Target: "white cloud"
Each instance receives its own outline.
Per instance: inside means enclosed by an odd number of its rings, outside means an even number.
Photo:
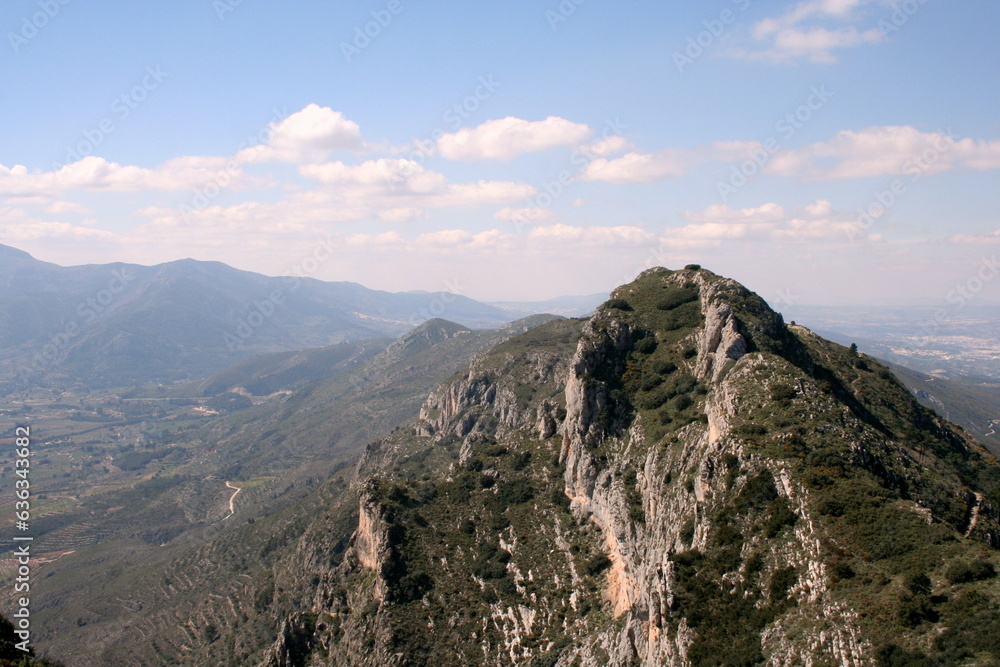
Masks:
[[[605,157],[626,152],[635,147],[621,135],[614,135],[607,138],[596,141],[590,144],[584,145],[579,148],[579,152],[587,156],[594,155],[601,157]]]
[[[525,207],[521,208],[505,207],[494,213],[494,219],[503,221],[514,222],[546,222],[554,220],[557,216],[551,209],[538,207]]]
[[[8,168],[0,164],[0,194],[17,196],[46,195],[50,196],[71,191],[113,191],[122,192],[150,190],[178,191],[203,187],[210,183],[224,182],[226,187],[237,189],[253,187],[266,187],[272,184],[262,179],[248,177],[240,168],[224,157],[191,156],[172,159],[152,169],[129,165],[121,165],[96,156],[89,156],[51,172],[29,172],[22,164]]]
[[[877,28],[860,30],[854,25],[842,25],[856,23],[860,17],[857,10],[872,0],[811,0],[799,4],[781,16],[763,19],[752,26],[751,35],[756,41],[764,43],[758,48],[733,51],[733,55],[753,60],[765,60],[776,62],[804,59],[812,62],[831,63],[836,61],[835,50],[883,42],[883,33]]]
[[[566,245],[580,247],[603,248],[619,246],[644,246],[656,242],[655,235],[639,227],[631,226],[596,226],[580,227],[561,224],[550,225],[533,227],[528,235],[529,239],[537,243],[543,243],[550,247],[563,249]]]
[[[322,161],[334,150],[361,150],[364,146],[360,129],[357,123],[349,120],[340,112],[314,104],[310,104],[303,109],[289,116],[272,127],[267,144],[247,148],[239,152],[237,159],[242,162],[280,161],[297,163]]]
[[[832,205],[830,201],[823,199],[821,199],[813,204],[807,205],[804,209],[808,215],[815,217],[829,216],[832,212]]]
[[[374,246],[378,247],[395,246],[402,246],[406,244],[406,239],[397,232],[387,232],[379,234],[365,234],[361,233],[351,235],[346,239],[346,243],[353,246]]]
[[[599,158],[591,161],[580,175],[580,179],[586,181],[600,181],[619,184],[630,183],[645,183],[683,175],[692,161],[680,150],[666,150],[653,153],[645,153],[631,152],[621,157],[613,159]]]
[[[449,185],[440,192],[426,198],[427,205],[433,207],[461,208],[474,207],[491,204],[505,204],[524,200],[534,196],[538,192],[535,188],[528,185],[506,181],[489,181],[481,180],[474,183]]]
[[[346,239],[349,244],[360,247],[391,247],[401,252],[476,253],[504,253],[521,256],[525,253],[550,254],[554,251],[563,254],[566,250],[584,252],[601,252],[610,247],[629,248],[641,248],[657,242],[656,236],[640,227],[630,226],[598,226],[580,227],[561,224],[534,226],[529,233],[521,236],[495,229],[475,233],[462,229],[447,229],[421,234],[412,239],[406,239],[395,233],[377,234],[355,234]]]
[[[483,253],[488,254],[513,251],[516,247],[517,241],[514,236],[496,229],[492,229],[477,233],[472,233],[466,230],[458,229],[450,229],[421,234],[409,244],[412,249],[422,252],[429,251],[451,254],[460,253],[464,255],[471,253]]]
[[[685,211],[682,216],[693,223],[679,228],[671,228],[666,231],[665,237],[681,247],[693,248],[717,246],[726,241],[814,242],[821,241],[845,243],[851,241],[880,241],[881,236],[868,234],[863,226],[849,214],[835,212],[829,201],[820,199],[814,203],[806,206],[797,214],[790,214],[781,206],[776,203],[767,203],[757,207],[734,209],[726,205],[712,205],[700,211]]]
[[[815,179],[833,179],[903,175],[915,177],[939,173],[958,168],[988,170],[1000,168],[1000,140],[991,141],[966,139],[958,140],[943,132],[922,132],[910,126],[869,127],[861,131],[843,130],[831,140],[777,153],[764,167],[764,172]]]
[[[0,223],[0,238],[4,243],[24,241],[34,241],[43,239],[52,240],[95,240],[108,241],[117,238],[114,233],[94,228],[53,221],[28,220],[28,221],[5,224]]]
[[[835,18],[843,20],[849,20],[856,9],[867,3],[867,0],[813,0],[799,3],[796,7],[780,17],[763,19],[754,25],[752,31],[754,38],[763,39],[812,18],[817,17]]]
[[[770,222],[784,219],[786,215],[783,207],[775,203],[768,203],[755,208],[744,208],[737,210],[722,204],[711,205],[700,211],[695,212],[687,211],[682,214],[685,219],[697,222],[710,223],[741,222]]]
[[[445,176],[408,160],[386,158],[350,165],[339,162],[299,166],[299,173],[320,185],[307,190],[289,191],[283,199],[271,202],[249,201],[227,206],[213,205],[186,211],[159,205],[140,208],[133,213],[152,219],[141,228],[147,233],[220,236],[226,233],[240,235],[257,231],[263,234],[288,233],[345,222],[372,221],[403,223],[426,217],[428,209],[466,208],[522,202],[537,193],[533,186],[505,181],[479,181],[468,183],[449,183]]]
[[[413,160],[384,158],[364,162],[359,165],[349,165],[339,162],[300,167],[300,174],[331,187],[331,191],[348,200],[365,200],[374,206],[388,205],[395,209],[402,203],[410,206],[445,207],[473,207],[482,205],[511,203],[533,196],[537,191],[531,186],[505,181],[478,181],[473,183],[451,184],[443,174],[431,171]]]
[[[45,207],[45,211],[52,214],[73,213],[86,213],[90,211],[83,205],[77,202],[58,200],[59,201],[54,201]]]
[[[957,245],[996,245],[1000,244],[1000,229],[993,232],[976,234],[960,234],[952,235],[946,238],[946,242]]]
[[[378,214],[379,219],[386,222],[408,222],[417,218],[426,217],[426,213],[421,209],[410,207],[398,207],[396,208],[382,210]]]
[[[562,146],[576,146],[593,136],[593,130],[586,125],[572,122],[559,117],[551,116],[542,121],[528,121],[513,117],[487,121],[477,127],[462,129],[454,133],[442,135],[436,144],[441,155],[447,159],[466,161],[485,159],[496,159],[509,160],[522,154]]]
[[[320,164],[305,165],[299,168],[299,172],[306,177],[327,185],[363,187],[378,191],[401,190],[418,193],[429,192],[439,189],[447,183],[443,174],[429,171],[415,161],[405,159],[381,158],[367,161],[357,165],[349,165],[339,161]]]

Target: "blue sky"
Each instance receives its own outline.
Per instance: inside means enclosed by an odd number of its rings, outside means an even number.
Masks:
[[[1000,85],[1000,4],[990,0],[961,2],[864,0],[661,2],[415,2],[400,0],[343,3],[198,0],[86,3],[79,0],[10,0],[0,7],[0,241],[59,264],[129,261],[149,264],[192,256],[274,275],[294,272],[392,290],[447,289],[485,300],[531,299],[608,290],[651,265],[679,266],[693,261],[740,280],[775,304],[944,304],[950,291],[991,267],[1000,244]],[[973,295],[981,303],[997,302],[1000,292],[990,276]]]

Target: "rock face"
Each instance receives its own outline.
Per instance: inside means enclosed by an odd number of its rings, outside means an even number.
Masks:
[[[378,499],[376,486],[369,484],[361,492],[358,526],[354,536],[352,555],[361,567],[376,573],[372,594],[377,601],[384,601],[386,594],[385,580],[380,576],[383,564],[388,560],[390,553],[388,526],[381,512],[381,505]]]
[[[969,593],[951,568],[976,560],[984,581],[996,570],[998,468],[964,434],[923,410],[885,368],[798,327],[789,327],[761,299],[736,283],[701,269],[651,269],[617,290],[589,321],[554,321],[478,356],[467,370],[430,393],[413,428],[372,445],[359,466],[357,526],[341,564],[317,569],[311,613],[318,620],[299,665],[541,665],[571,667],[737,664],[804,665],[874,665],[880,660],[992,655],[962,623],[969,607],[947,603]],[[1000,628],[1000,615],[984,612],[977,622]],[[280,636],[266,664],[277,666],[283,643]],[[301,543],[306,545],[328,525],[317,522]],[[322,554],[303,546],[302,557],[321,563]]]
[[[602,386],[589,382],[598,367],[630,342],[630,328],[614,321],[605,336],[597,336],[593,326],[575,354],[566,388],[567,413],[561,452],[566,461],[566,492],[578,514],[588,518],[600,528],[611,563],[606,595],[614,617],[623,619],[624,627],[613,636],[604,636],[602,646],[616,646],[611,655],[620,655],[623,665],[636,658],[649,665],[686,664],[691,634],[679,628],[673,633],[665,626],[675,594],[675,568],[670,557],[688,546],[705,549],[712,526],[705,508],[729,501],[735,494],[718,471],[725,456],[741,461],[745,470],[783,480],[778,492],[804,515],[804,490],[790,482],[782,466],[748,455],[739,441],[730,437],[730,425],[736,415],[740,381],[748,369],[761,366],[761,358],[751,359],[723,382],[719,377],[749,352],[753,344],[740,333],[740,324],[722,295],[736,284],[709,283],[697,274],[704,325],[690,337],[697,347],[689,366],[696,377],[713,383],[704,405],[708,425],[692,424],[679,434],[681,446],[667,451],[647,447],[642,429],[632,428],[615,443],[623,454],[645,452],[637,478],[644,520],[640,525],[630,522],[625,495],[614,479],[622,472],[614,467],[599,469],[588,450],[587,441],[605,435],[592,429],[594,417],[606,399]],[[815,654],[835,654],[842,664],[861,664],[869,647],[858,640],[859,633],[851,614],[841,613],[824,595],[827,587],[819,540],[811,526],[801,526],[792,534],[776,562],[792,563],[807,574],[799,581],[800,613],[825,615],[830,626],[822,638],[805,647],[785,648],[778,664],[807,664]],[[697,470],[691,491],[676,493],[657,471]],[[768,310],[768,325],[774,332],[780,325],[780,319]],[[692,531],[689,546],[681,535],[681,530]]]

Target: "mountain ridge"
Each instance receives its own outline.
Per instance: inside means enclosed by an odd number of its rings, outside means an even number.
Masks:
[[[47,384],[64,386],[71,383],[100,387],[200,379],[254,354],[325,346],[342,342],[398,336],[439,312],[474,328],[494,328],[513,319],[499,310],[460,295],[439,293],[399,294],[369,289],[352,282],[327,282],[300,276],[272,277],[236,269],[221,263],[186,259],[150,266],[120,263],[64,267],[38,260],[6,245],[5,256],[14,257],[0,268],[0,353],[0,384],[7,392]]]
[[[913,630],[934,633],[932,620],[944,614],[922,590],[949,588],[947,577],[910,571],[886,613],[897,634],[888,638],[855,608],[859,571],[892,573],[928,539],[944,552],[951,540],[971,536],[994,549],[998,546],[996,463],[970,440],[915,403],[904,388],[875,361],[821,340],[803,327],[789,327],[758,297],[733,281],[706,272],[653,269],[618,290],[584,327],[564,385],[565,406],[550,396],[518,396],[513,359],[502,355],[510,370],[491,375],[484,353],[467,373],[431,392],[414,433],[438,442],[432,450],[401,435],[369,452],[361,466],[359,523],[345,558],[329,579],[348,592],[317,595],[342,629],[313,630],[314,648],[332,664],[512,664],[532,660],[554,665],[709,664],[763,660],[799,665],[826,654],[848,664],[914,651],[903,639]],[[556,547],[567,528],[559,509],[596,530],[583,563],[564,550],[566,576],[597,582],[595,602],[608,613],[607,621],[592,621],[574,605],[555,604],[556,590],[537,579],[554,557],[539,559],[522,512],[556,528],[547,543]],[[456,448],[450,474],[429,482],[379,474],[389,465],[447,445]],[[484,645],[462,641],[463,631],[425,642],[414,628],[451,618]],[[463,524],[487,544],[500,528],[492,549],[463,556]],[[440,499],[457,493],[486,514],[479,519]],[[965,650],[953,632],[932,648],[939,654]],[[475,606],[469,617],[454,617],[455,595]],[[421,520],[446,532],[445,546],[437,546]],[[549,493],[551,474],[561,468],[563,487]],[[359,636],[374,640],[376,652],[358,651]],[[557,371],[547,381],[535,365],[534,379],[556,386]],[[842,556],[830,555],[829,538],[840,544]],[[365,572],[374,572],[375,585],[359,583]],[[870,519],[887,535],[866,533]],[[468,623],[485,614],[490,628]],[[271,655],[290,649],[278,639]],[[461,584],[468,571],[480,585]],[[471,601],[485,582],[487,596]],[[966,457],[985,467],[970,470]],[[721,581],[737,586],[735,597]],[[754,619],[755,604],[766,613]]]
[[[210,660],[259,665],[541,665],[559,667],[748,664],[967,664],[1000,659],[1000,593],[996,577],[1000,539],[1000,467],[974,440],[924,407],[877,361],[783,321],[761,298],[734,281],[693,266],[682,270],[650,269],[620,288],[586,320],[554,319],[477,352],[466,365],[425,393],[416,422],[370,441],[353,468],[338,466],[312,478],[296,503],[231,524],[163,575],[153,574],[130,598],[149,588],[160,604],[100,647],[107,664],[137,664],[154,659],[194,665]],[[274,424],[335,407],[337,402],[307,388]],[[181,607],[166,606],[173,589],[201,590],[204,581],[229,581],[220,599],[198,596]],[[458,326],[433,322],[407,344],[419,345],[423,334],[453,345],[468,335]],[[392,402],[393,371],[366,391]],[[265,464],[277,434],[249,440]]]

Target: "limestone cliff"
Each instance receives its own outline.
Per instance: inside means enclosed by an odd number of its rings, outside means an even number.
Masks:
[[[587,321],[555,321],[479,355],[469,368],[431,392],[414,427],[372,445],[358,467],[359,520],[342,563],[319,570],[311,611],[318,621],[301,665],[540,665],[570,667],[736,664],[803,665],[872,665],[897,657],[989,656],[987,642],[962,623],[972,603],[955,568],[968,565],[985,581],[995,573],[999,476],[996,463],[956,428],[932,416],[878,363],[786,323],[758,297],[733,281],[694,267],[680,271],[653,268],[621,288]],[[982,610],[978,623],[1000,628],[1000,619]],[[996,605],[996,591],[977,592]],[[282,652],[280,636],[268,665]]]

